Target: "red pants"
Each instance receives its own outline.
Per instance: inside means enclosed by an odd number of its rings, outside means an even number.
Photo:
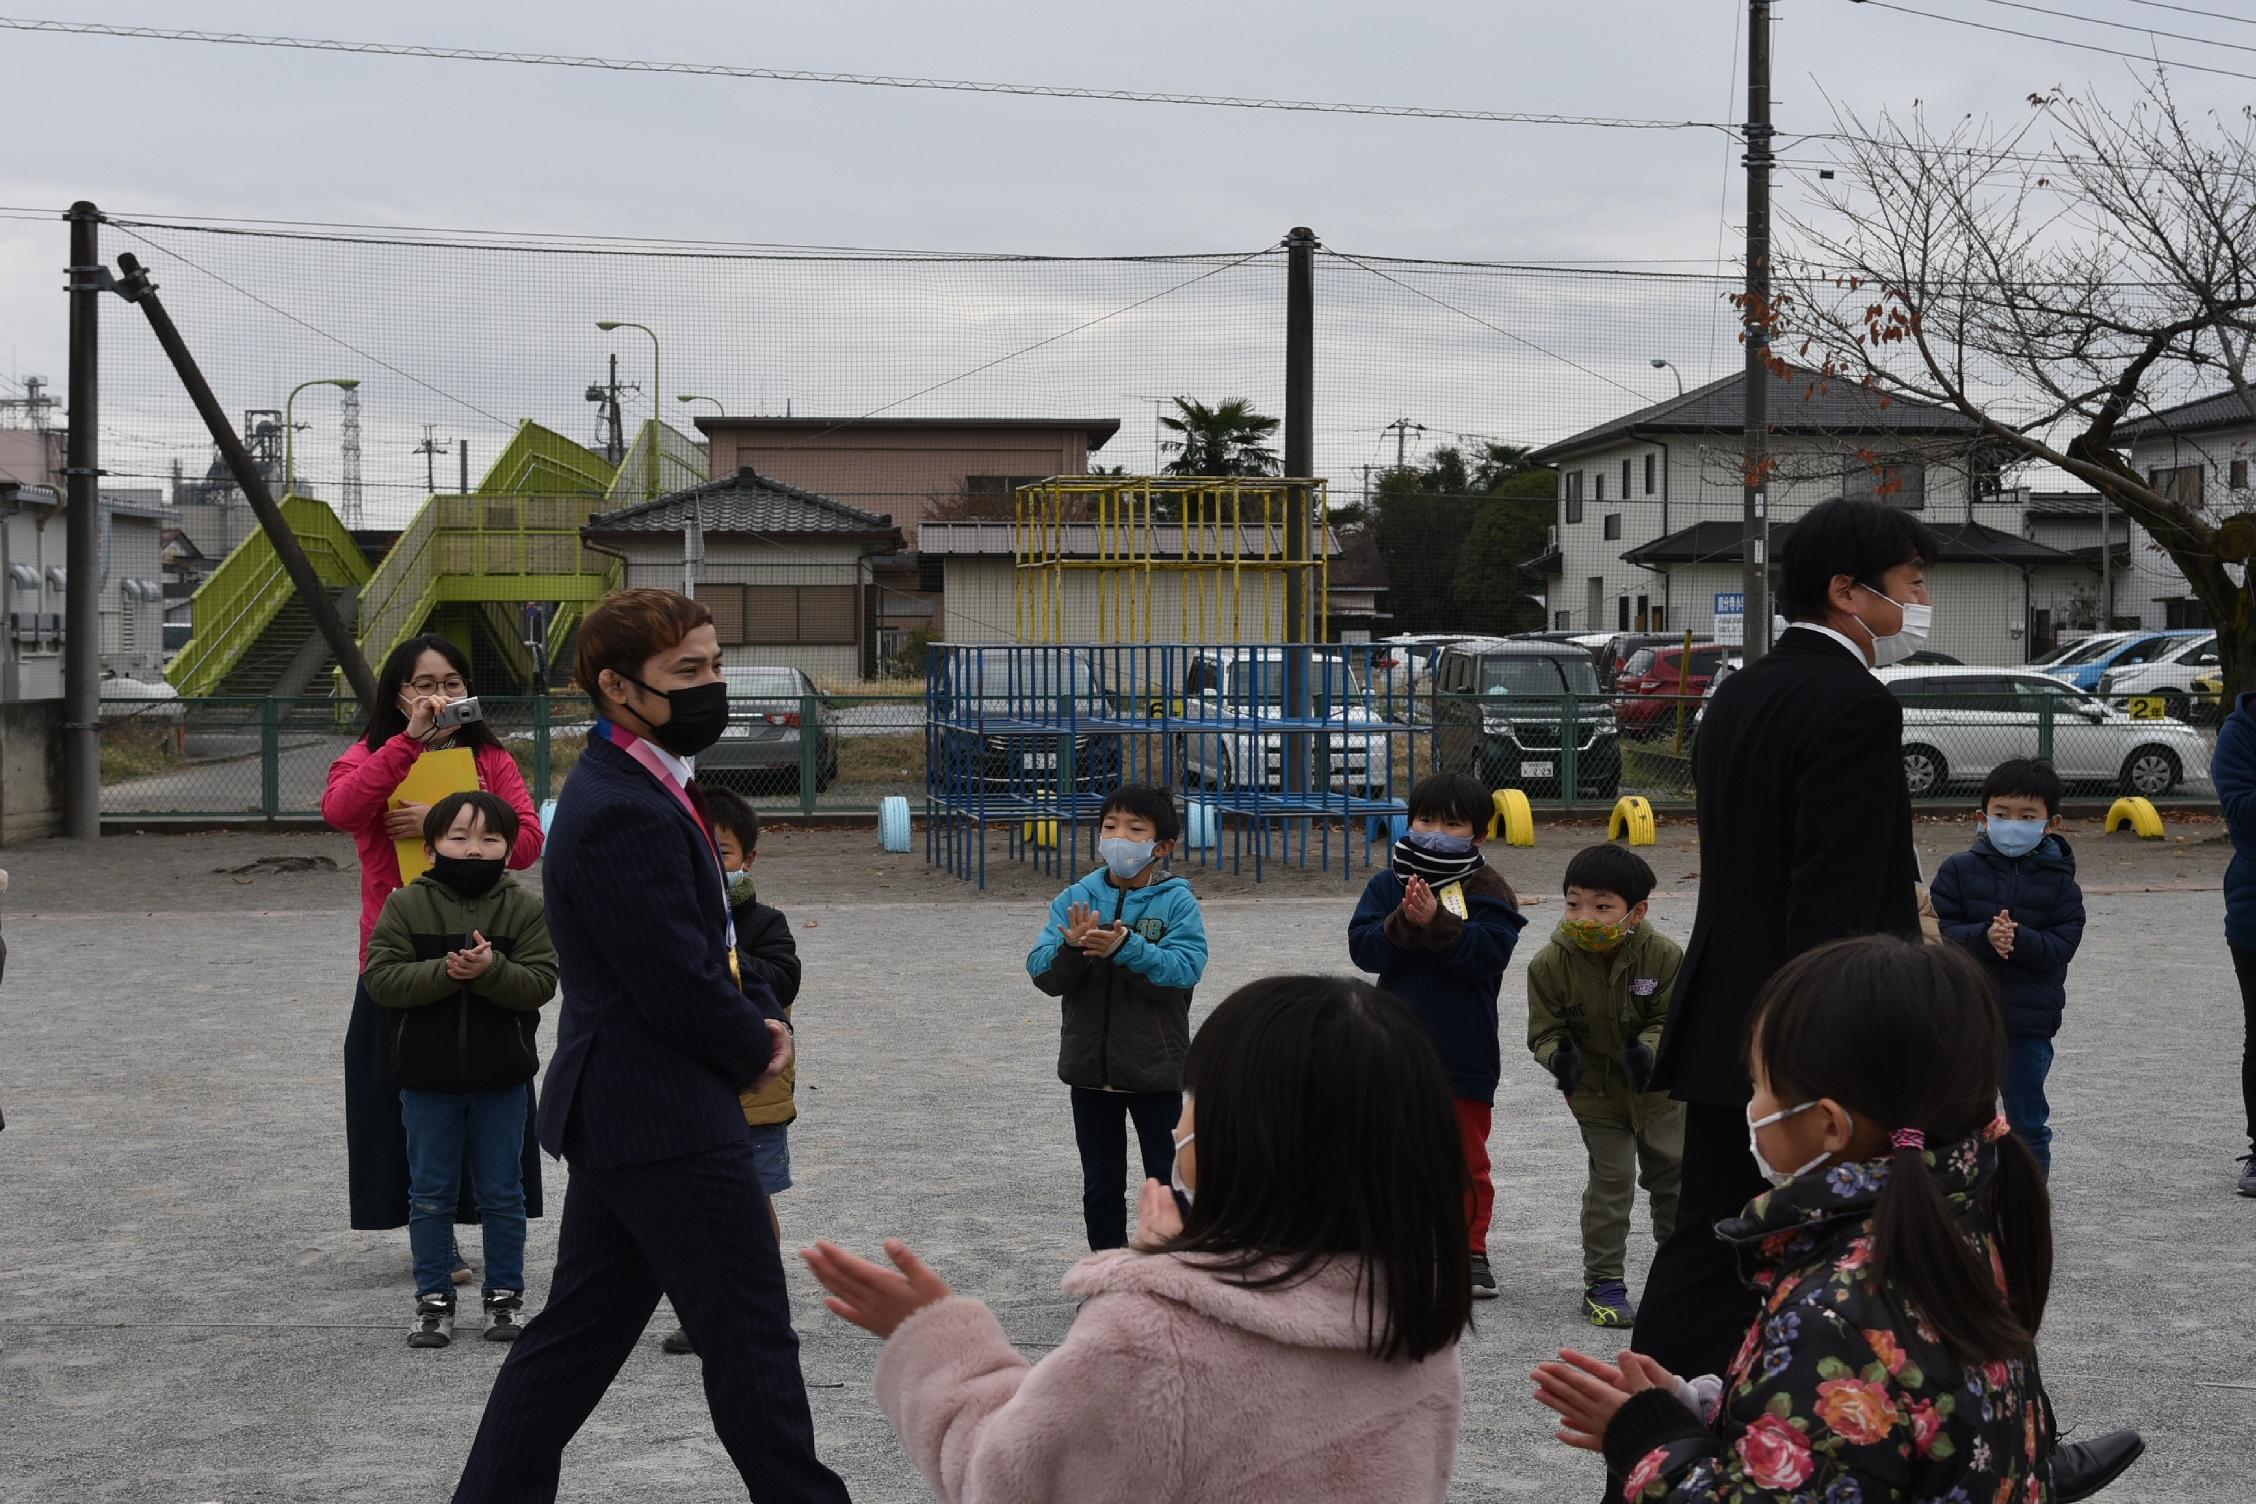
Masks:
[[[1484,1254],[1495,1200],[1487,1142],[1492,1124],[1492,1104],[1454,1097],[1453,1101],[1470,1178],[1467,1206],[1470,1248],[1475,1254]]]

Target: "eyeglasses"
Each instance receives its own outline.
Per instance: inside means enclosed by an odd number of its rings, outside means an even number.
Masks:
[[[408,687],[415,693],[426,696],[442,693],[458,698],[466,695],[467,685],[464,679],[458,676],[451,676],[443,680],[420,678],[411,681]]]

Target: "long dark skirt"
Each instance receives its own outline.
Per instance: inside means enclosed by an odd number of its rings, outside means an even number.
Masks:
[[[344,1049],[350,1226],[356,1229],[387,1229],[407,1226],[409,1210],[409,1173],[398,1086],[392,1075],[383,1010],[361,984],[357,986]],[[534,1087],[530,1081],[525,1086],[526,1120],[523,1157],[525,1207],[529,1218],[543,1215],[540,1152],[536,1129]],[[456,1222],[477,1224],[472,1178],[466,1154]]]

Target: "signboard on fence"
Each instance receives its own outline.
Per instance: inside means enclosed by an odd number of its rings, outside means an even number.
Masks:
[[[1745,596],[1743,592],[1716,592],[1713,597],[1713,638],[1716,643],[1733,646],[1744,645]]]

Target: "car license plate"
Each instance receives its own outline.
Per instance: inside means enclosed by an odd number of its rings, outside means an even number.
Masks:
[[[1054,752],[1029,752],[1023,755],[1024,765],[1031,770],[1054,770],[1058,762],[1058,753]]]
[[[1520,766],[1520,776],[1525,778],[1555,777],[1555,763],[1551,761],[1521,761]]]

